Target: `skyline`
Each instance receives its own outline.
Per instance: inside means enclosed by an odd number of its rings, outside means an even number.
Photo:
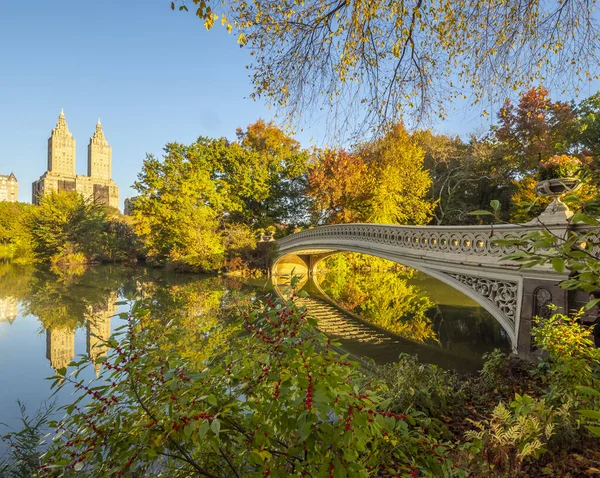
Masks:
[[[98,3],[46,2],[34,0],[30,2],[11,2],[4,6],[0,22],[0,56],[3,68],[0,77],[0,103],[4,106],[0,119],[0,175],[14,173],[19,182],[19,201],[31,202],[31,185],[47,167],[47,142],[58,115],[63,107],[71,131],[80,144],[77,148],[77,174],[85,174],[85,147],[100,116],[108,140],[113,148],[113,178],[121,189],[120,208],[125,198],[136,195],[132,188],[147,152],[159,156],[167,142],[191,143],[201,136],[235,138],[236,127],[243,128],[261,118],[267,121],[274,120],[274,110],[269,110],[264,102],[249,100],[252,87],[245,65],[251,61],[250,51],[237,45],[235,36],[216,26],[210,33],[194,15],[170,11],[169,2],[132,0],[124,4],[115,0]],[[487,128],[495,117],[494,109],[486,119],[480,116],[483,107],[469,107],[466,103],[457,105],[445,121],[433,121],[432,125],[437,132],[464,135],[479,128]],[[294,136],[303,146],[322,145],[326,138],[325,119],[318,119]],[[595,82],[582,91],[580,98],[588,96],[597,90]],[[554,93],[552,99],[562,99]]]

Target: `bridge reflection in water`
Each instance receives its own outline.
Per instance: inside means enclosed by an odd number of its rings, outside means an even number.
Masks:
[[[327,294],[327,285],[319,274],[308,275],[308,269],[301,259],[291,254],[277,264],[274,276],[277,280],[276,286],[279,293],[285,296],[290,292],[290,282],[293,276],[298,279],[297,289],[305,291],[308,296],[297,299],[298,304],[306,307],[311,316],[317,319],[319,329],[342,344],[341,349],[357,359],[369,358],[378,363],[396,362],[400,353],[416,354],[422,362],[432,363],[447,369],[452,369],[462,372],[472,372],[481,368],[483,353],[499,348],[510,352],[510,341],[505,332],[490,314],[468,298],[433,278],[415,282],[425,284],[426,294],[432,298],[434,305],[428,313],[438,340],[413,341],[376,325],[377,320],[369,321],[334,302]],[[398,317],[398,322],[407,318]]]

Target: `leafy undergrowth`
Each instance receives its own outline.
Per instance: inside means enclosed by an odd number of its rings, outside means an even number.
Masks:
[[[59,371],[54,384],[71,383],[78,391],[73,403],[63,408],[64,418],[53,425],[52,441],[43,455],[36,439],[30,440],[31,450],[20,448],[16,458],[20,476],[51,477],[128,477],[151,476],[188,477],[313,477],[317,478],[374,477],[573,477],[595,476],[600,455],[598,352],[575,319],[558,314],[537,326],[535,340],[548,357],[534,364],[495,352],[489,355],[480,376],[461,379],[432,365],[420,364],[415,357],[402,355],[396,364],[367,370],[335,351],[336,344],[317,331],[314,321],[295,303],[268,299],[239,312],[239,320],[230,325],[216,324],[199,338],[194,355],[181,353],[181,332],[175,323],[166,324],[138,303],[127,316],[128,322],[103,346],[112,349],[97,359],[102,368],[98,379],[87,384],[77,378],[82,368],[92,366],[88,356],[73,364],[74,372]],[[31,435],[12,435],[8,441]],[[222,328],[234,326],[235,335]]]

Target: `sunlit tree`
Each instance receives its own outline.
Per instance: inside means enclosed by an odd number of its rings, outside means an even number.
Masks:
[[[174,0],[170,7],[194,11],[209,29],[218,23],[237,33],[239,43],[250,49],[253,58],[250,67],[255,88],[254,97],[267,97],[296,119],[308,110],[319,112],[325,107],[336,113],[338,132],[349,125],[380,126],[395,122],[400,115],[413,111],[419,119],[426,115],[443,115],[449,99],[466,97],[475,102],[485,99],[504,99],[508,92],[526,88],[539,79],[556,79],[564,84],[580,83],[594,77],[598,64],[598,21],[594,11],[596,1],[566,0],[562,1],[506,0],[491,2],[480,0],[437,0],[430,2],[419,0],[404,2],[317,0],[250,1]]]

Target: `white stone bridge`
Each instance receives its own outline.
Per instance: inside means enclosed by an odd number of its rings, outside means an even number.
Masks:
[[[500,260],[514,251],[514,247],[499,247],[493,244],[495,240],[517,235],[521,236],[542,227],[542,222],[523,225],[477,226],[409,226],[366,224],[347,224],[317,227],[297,233],[276,241],[276,248],[271,270],[275,280],[278,263],[285,262],[285,256],[295,254],[306,264],[310,275],[314,274],[318,262],[333,254],[344,251],[363,253],[390,260],[421,271],[453,287],[474,300],[492,314],[509,335],[514,352],[527,356],[532,350],[531,334],[532,318],[549,314],[548,305],[553,303],[564,311],[575,305],[568,293],[559,287],[559,282],[567,277],[567,273],[558,274],[548,266],[520,270],[518,263]],[[567,222],[543,225],[554,233],[562,235],[567,233]]]

